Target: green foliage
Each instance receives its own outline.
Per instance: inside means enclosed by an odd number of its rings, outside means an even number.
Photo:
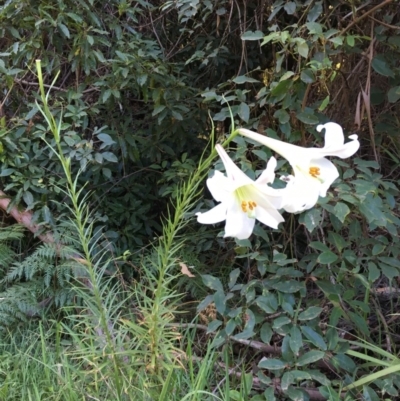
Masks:
[[[17,253],[8,230],[0,241],[1,290],[0,323],[3,327],[43,313],[43,306],[64,306],[79,298],[78,306],[62,310],[71,320],[54,334],[73,341],[66,359],[48,359],[44,366],[68,366],[61,374],[46,368],[45,378],[12,399],[39,399],[50,396],[49,389],[61,380],[59,399],[93,396],[103,399],[169,399],[172,388],[180,390],[175,399],[214,399],[255,400],[327,398],[370,399],[399,396],[397,324],[399,260],[398,176],[400,73],[398,62],[400,47],[398,2],[383,2],[380,8],[369,2],[275,1],[108,1],[7,1],[0,9],[0,86],[3,97],[0,106],[0,188],[13,199],[10,205],[32,210],[44,233],[52,229],[67,246],[62,251],[47,244]],[[342,174],[327,196],[313,209],[286,219],[280,230],[268,230],[258,225],[251,240],[234,242],[219,235],[220,227],[201,227],[187,218],[212,204],[206,192],[196,208],[193,204],[207,171],[197,169],[210,133],[209,113],[215,122],[217,139],[223,139],[232,122],[306,147],[323,144],[314,126],[329,120],[342,124],[347,133],[358,133],[362,145],[356,159],[335,162]],[[188,352],[187,372],[176,367],[179,333],[170,329],[177,319],[177,288],[189,291],[188,301],[200,301],[200,316],[207,324],[209,337]],[[233,157],[248,175],[257,176],[272,152],[237,137],[232,147]],[[39,112],[36,74],[33,60],[41,58],[48,102],[45,118]],[[178,277],[179,262],[196,265],[195,278]],[[5,392],[27,378],[25,369],[24,374],[0,389]],[[289,166],[279,159],[279,169],[290,173]],[[71,217],[78,224],[73,231],[68,221]],[[95,286],[93,291],[83,284],[87,280]],[[78,378],[78,390],[69,386]],[[31,359],[46,358],[44,351]],[[53,338],[40,341],[54,345]],[[160,247],[153,248],[160,234]]]

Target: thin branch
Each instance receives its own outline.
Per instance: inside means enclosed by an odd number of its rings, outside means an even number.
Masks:
[[[357,18],[353,21],[345,28],[340,32],[338,36],[342,36],[345,33],[352,27],[368,16],[373,13],[377,10],[391,3],[392,3],[393,0],[385,0],[384,2],[377,5],[371,9],[367,11],[359,17]]]

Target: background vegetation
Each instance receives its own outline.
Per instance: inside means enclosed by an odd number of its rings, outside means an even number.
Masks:
[[[170,1],[118,0],[7,0],[0,7],[0,208],[4,210],[0,235],[0,398],[6,400],[339,400],[365,400],[396,399],[400,388],[399,329],[399,245],[400,13],[399,1],[317,0],[300,1],[178,0]],[[288,217],[278,231],[258,226],[250,240],[240,241],[222,237],[221,227],[200,226],[193,218],[195,212],[214,205],[203,184],[216,155],[209,143],[223,142],[236,125],[307,147],[324,144],[314,126],[327,121],[339,122],[348,134],[357,133],[362,144],[356,158],[334,161],[342,173],[327,196],[306,213]],[[272,152],[237,136],[230,145],[231,156],[250,175],[256,175]],[[290,171],[281,159],[279,169]],[[35,62],[41,59],[42,76]]]

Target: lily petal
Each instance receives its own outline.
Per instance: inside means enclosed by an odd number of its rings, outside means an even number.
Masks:
[[[360,146],[360,144],[358,140],[358,136],[354,134],[348,137],[352,140],[344,145],[344,138],[343,131],[340,125],[332,122],[323,124],[317,126],[317,131],[320,132],[325,128],[325,146],[321,150],[321,155],[326,156],[336,156],[343,159],[347,158],[351,156],[356,153]]]
[[[244,173],[233,161],[229,156],[221,145],[217,144],[215,148],[217,151],[224,165],[228,179],[232,180],[236,183],[238,187],[250,184],[254,181]]]
[[[273,205],[265,198],[261,197],[255,199],[258,206],[256,209],[256,219],[268,226],[276,229],[280,223],[284,221],[283,217],[281,215]]]
[[[275,171],[277,164],[277,160],[273,157],[271,157],[268,162],[266,168],[258,178],[257,177],[256,183],[259,184],[268,184],[273,182],[275,177]]]
[[[203,213],[198,212],[197,214],[196,212],[198,222],[204,224],[215,224],[223,221],[226,219],[227,209],[227,204],[225,203],[221,203],[216,206],[208,211]]]
[[[314,206],[317,201],[319,196],[325,197],[330,186],[339,175],[336,166],[324,157],[327,156],[336,156],[342,158],[346,158],[354,154],[358,149],[360,145],[356,135],[350,135],[351,141],[345,144],[343,131],[340,125],[332,122],[317,126],[318,132],[325,128],[325,146],[322,148],[305,148],[280,141],[251,131],[246,129],[238,129],[239,133],[270,148],[288,160],[294,171],[295,179],[289,181],[286,188],[281,190],[284,197],[283,207],[287,212],[296,213],[309,209]]]
[[[320,158],[322,159],[311,160],[310,165],[314,166],[320,169],[320,176],[323,177],[323,181],[320,182],[319,188],[319,194],[321,197],[325,197],[327,191],[334,181],[339,177],[339,173],[336,167],[332,162],[324,158]]]
[[[234,237],[240,240],[249,238],[253,231],[255,223],[255,218],[250,218],[240,209],[240,205],[236,202],[232,202],[227,209],[226,222],[225,229],[225,233],[224,237]]]
[[[285,195],[285,201],[283,205],[283,209],[287,212],[292,213],[300,213],[306,210],[310,209],[315,206],[319,198],[320,186],[317,182],[309,181],[302,176],[294,178],[294,176],[288,183],[286,188],[281,190]]]
[[[232,185],[230,181],[224,174],[219,171],[215,171],[213,177],[207,179],[207,186],[211,194],[216,201],[221,202],[228,198],[230,194],[232,189]]]
[[[266,171],[262,174],[257,182],[254,181],[239,169],[220,145],[216,145],[216,149],[222,159],[226,172],[227,177],[217,170],[213,176],[207,180],[208,188],[215,199],[221,203],[209,211],[204,213],[197,213],[198,222],[206,224],[213,224],[226,220],[225,231],[225,236],[231,236],[240,239],[245,239],[249,237],[253,230],[256,219],[271,227],[276,228],[280,222],[285,221],[277,209],[281,207],[284,199],[284,195],[281,191],[268,186],[267,183],[272,182],[275,176],[274,171],[276,165],[276,161],[273,157],[267,164]]]

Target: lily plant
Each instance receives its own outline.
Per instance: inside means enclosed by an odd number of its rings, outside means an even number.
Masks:
[[[285,221],[278,211],[282,206],[283,198],[283,193],[279,190],[274,189],[266,184],[272,183],[275,177],[276,159],[272,157],[268,162],[266,169],[257,180],[253,180],[244,173],[232,160],[221,145],[217,144],[216,149],[224,165],[226,172],[226,176],[219,171],[215,171],[213,176],[207,180],[207,185],[214,199],[220,203],[209,211],[202,213],[197,213],[198,222],[204,224],[214,224],[226,220],[225,231],[225,237],[235,237],[239,239],[247,239],[252,234],[256,219],[269,227],[277,228],[280,222]]]
[[[262,135],[244,128],[238,129],[238,133],[270,148],[283,157],[288,160],[293,169],[294,176],[291,175],[283,179],[287,182],[287,187],[281,190],[285,199],[282,205],[283,209],[291,213],[298,213],[311,208],[317,203],[319,196],[325,197],[328,189],[339,175],[338,171],[334,164],[325,157],[328,156],[336,156],[342,159],[350,157],[358,150],[360,145],[357,135],[350,135],[351,142],[344,143],[344,136],[343,131],[340,125],[332,122],[316,126],[319,133],[325,128],[325,146],[322,148],[305,148],[288,143]]]

